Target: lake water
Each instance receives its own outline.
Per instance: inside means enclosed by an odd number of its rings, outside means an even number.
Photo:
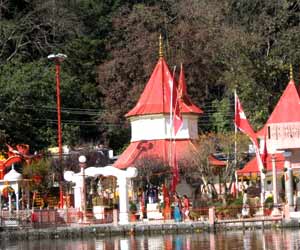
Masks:
[[[234,232],[230,231],[216,234],[208,233],[186,234],[174,235],[140,236],[118,237],[103,239],[76,239],[64,240],[60,239],[52,240],[28,241],[0,242],[0,249],[15,250],[174,250],[205,250],[209,249],[214,250],[292,250],[300,249],[300,230],[285,230],[275,229],[273,230],[264,230],[244,231],[246,232],[238,231]]]

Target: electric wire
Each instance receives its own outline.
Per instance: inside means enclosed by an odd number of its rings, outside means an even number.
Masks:
[[[62,119],[62,124],[68,124],[84,126],[120,127],[125,125],[127,121],[116,123],[112,123],[102,122],[97,119],[83,120],[81,116],[92,117],[100,117],[105,111],[100,109],[94,108],[77,108],[61,107],[61,113],[66,116],[71,117],[76,115],[77,119]],[[228,119],[229,121],[234,119],[234,104],[230,104],[222,111],[220,111],[220,107],[217,107],[211,103],[206,103],[201,106],[203,112],[200,116],[198,122],[199,126],[208,126],[212,125],[212,121],[218,118],[215,116],[220,116],[224,119]],[[44,117],[48,113],[57,113],[57,109],[56,105],[47,105],[43,106],[29,105],[18,105],[14,111],[16,114],[19,109],[20,115],[25,113],[26,110],[31,111],[42,112]],[[34,118],[30,121],[39,122],[43,122],[57,124],[57,120],[48,118]],[[3,107],[4,106],[9,103],[4,103]]]

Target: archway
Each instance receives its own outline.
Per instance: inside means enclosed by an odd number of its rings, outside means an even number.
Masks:
[[[119,186],[119,224],[128,224],[128,180],[137,176],[137,168],[130,167],[125,170],[121,170],[112,166],[108,166],[104,167],[89,167],[85,169],[83,167],[79,173],[75,173],[72,171],[66,171],[64,174],[64,180],[75,183],[74,192],[74,202],[75,208],[78,208],[82,210],[85,205],[81,203],[85,202],[84,192],[81,191],[85,188],[84,181],[85,183],[85,178],[89,177],[106,176],[112,176],[116,177],[117,181],[117,185]]]

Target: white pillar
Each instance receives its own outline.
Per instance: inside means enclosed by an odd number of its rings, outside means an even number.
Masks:
[[[11,195],[9,192],[8,196],[9,210],[9,212],[12,212],[12,208],[11,199]]]
[[[19,190],[17,189],[16,193],[15,191],[16,197],[16,210],[18,213],[19,209]]]
[[[74,207],[77,209],[81,209],[81,187],[77,185],[74,188]]]
[[[275,157],[276,156],[272,155],[272,175],[273,191],[273,198],[274,204],[276,207],[278,203],[277,188],[277,175],[276,166]]]
[[[81,202],[81,211],[83,214],[83,220],[86,221],[86,195],[85,178],[85,163],[80,163],[82,177],[82,181],[81,196],[82,201]]]
[[[26,205],[27,209],[30,209],[30,194],[29,189],[27,186],[26,194],[27,200],[27,204]]]
[[[262,211],[264,207],[265,195],[265,173],[262,172],[260,173],[261,177],[261,205]]]
[[[127,178],[123,177],[118,177],[117,181],[119,189],[119,224],[128,224],[129,220],[128,209],[128,182]]]
[[[293,177],[292,170],[291,166],[290,159],[286,156],[284,164],[284,166],[286,170],[284,174],[285,178],[285,193],[287,201],[288,206],[289,204],[290,211],[293,211],[294,200],[293,199]]]
[[[276,163],[274,154],[272,154],[272,172],[273,194],[273,201],[274,207],[272,212],[272,216],[277,216],[281,214],[278,208],[278,197],[277,192],[278,194],[277,187],[277,178]]]

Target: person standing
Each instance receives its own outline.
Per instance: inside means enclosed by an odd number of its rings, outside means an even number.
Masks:
[[[174,218],[175,222],[180,222],[182,220],[181,213],[181,203],[180,198],[176,193],[174,196]]]
[[[189,220],[189,211],[190,213],[189,209],[190,205],[188,204],[190,203],[188,198],[187,195],[183,195],[183,203],[182,201],[183,205],[182,203],[183,207],[182,211],[183,213],[183,219],[185,220]]]

